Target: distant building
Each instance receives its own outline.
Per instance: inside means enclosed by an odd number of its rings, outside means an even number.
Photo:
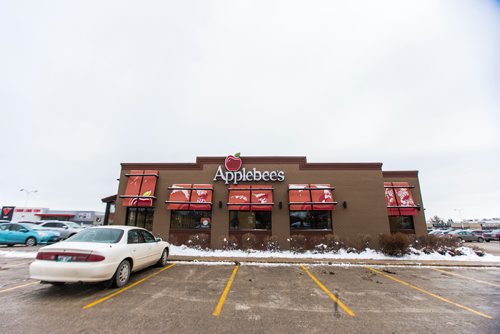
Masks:
[[[104,212],[92,211],[88,211],[80,210],[82,211],[70,210],[51,210],[47,208],[33,207],[12,207],[12,213],[8,220],[15,222],[20,221],[29,221],[52,220],[72,221],[77,223],[89,225],[101,225],[104,220]]]

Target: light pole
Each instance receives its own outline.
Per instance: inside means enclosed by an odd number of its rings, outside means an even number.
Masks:
[[[464,209],[454,209],[455,212],[456,210],[459,214],[459,216],[461,223],[461,227],[463,231],[464,228],[462,216],[462,211],[463,213]]]
[[[21,192],[26,192],[26,194],[25,205],[23,206],[27,207],[28,200],[31,193],[36,193],[39,191],[37,190],[32,190],[24,189],[20,189]]]

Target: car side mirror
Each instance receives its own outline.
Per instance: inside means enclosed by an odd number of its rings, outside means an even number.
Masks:
[[[64,229],[68,229],[68,226],[64,226]]]
[[[159,237],[156,237],[155,240],[156,242],[160,242],[163,240]]]

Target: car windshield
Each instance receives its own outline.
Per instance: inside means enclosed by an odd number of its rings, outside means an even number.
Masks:
[[[105,243],[115,243],[119,242],[123,234],[123,230],[119,229],[105,228],[91,228],[83,231],[67,239],[66,242],[82,242]]]
[[[69,227],[74,228],[80,228],[82,227],[78,224],[73,222],[70,222],[66,223]]]

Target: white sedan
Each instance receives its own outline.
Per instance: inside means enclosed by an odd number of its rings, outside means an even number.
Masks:
[[[131,273],[155,264],[159,266],[166,266],[169,252],[169,243],[155,237],[146,229],[130,226],[118,226],[114,225],[89,228],[61,242],[44,247],[39,249],[36,259],[30,266],[30,278],[39,280],[43,283],[50,283],[56,285],[72,282],[93,282],[108,281],[117,287],[121,287],[128,283]]]

